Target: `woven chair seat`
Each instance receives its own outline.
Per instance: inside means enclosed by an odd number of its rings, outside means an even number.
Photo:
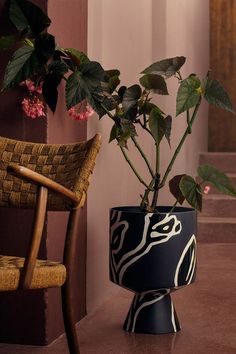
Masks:
[[[47,260],[37,260],[33,275],[32,281],[30,289],[35,289],[53,287],[58,287],[62,286],[66,279],[66,269],[64,265],[60,263]],[[4,256],[0,255],[0,291],[17,290],[19,285],[20,275],[23,268],[25,258],[10,256]]]

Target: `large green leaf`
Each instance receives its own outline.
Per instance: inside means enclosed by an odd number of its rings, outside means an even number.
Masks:
[[[16,38],[16,37],[11,35],[7,36],[4,36],[0,37],[0,50],[9,49],[7,48],[11,47],[11,45],[15,43],[17,39]]]
[[[108,70],[104,72],[104,82],[100,83],[102,84],[102,89],[107,92],[111,94],[112,94],[117,87],[120,83],[120,81],[119,77],[120,73],[119,70],[114,69],[112,70]]]
[[[218,81],[213,79],[208,76],[204,82],[204,97],[210,105],[211,104],[212,104],[220,108],[234,113],[234,111],[232,103],[229,96],[223,87]]]
[[[104,70],[100,64],[100,63],[93,61],[92,61],[81,66],[81,72],[83,79],[84,80],[85,80],[90,89],[95,88],[98,86],[101,81],[103,81],[104,77]]]
[[[172,178],[169,182],[169,188],[171,193],[180,204],[182,204],[184,202],[185,198],[182,193],[179,186],[180,182],[182,178],[183,177],[187,175],[185,174],[180,174],[182,175],[177,175]]]
[[[66,83],[65,94],[66,92],[66,105],[67,109],[69,109],[74,106],[78,103],[82,101],[86,96],[86,95],[82,88],[81,89],[80,73],[77,71],[76,71],[69,76]]]
[[[166,84],[165,80],[162,76],[155,74],[145,74],[144,76],[139,79],[141,80],[139,80],[141,84],[145,89],[153,91],[155,93],[162,95],[168,95],[167,85]]]
[[[199,103],[200,91],[201,83],[199,79],[196,75],[190,75],[189,77],[182,81],[180,85],[177,93],[176,106],[176,116],[177,116],[181,113],[197,105],[198,101]]]
[[[202,165],[198,167],[198,174],[204,181],[209,182],[214,185],[217,189],[227,195],[233,196],[236,197],[236,190],[234,187],[232,182],[229,177],[222,172],[217,169],[213,166],[209,165],[205,164],[207,165]]]
[[[54,55],[55,51],[55,38],[53,35],[46,33],[42,33],[36,37],[34,47],[35,45],[35,51],[37,52],[37,56],[39,57],[42,62],[42,64],[47,62],[48,59]]]
[[[202,209],[202,196],[200,187],[191,176],[186,175],[181,178],[179,185],[180,191],[181,189],[182,194],[190,205],[199,211],[203,210]]]
[[[151,111],[149,118],[149,127],[151,131],[153,137],[157,145],[159,145],[162,139],[165,134],[166,130],[166,122],[162,115],[160,113],[159,109],[155,108]]]
[[[70,57],[75,65],[79,68],[81,65],[86,64],[90,62],[89,58],[86,55],[86,54],[73,48],[67,48],[63,50],[65,51],[65,53]]]
[[[32,32],[34,36],[38,35],[40,33],[50,25],[51,21],[44,13],[40,8],[29,1],[25,0],[10,0],[10,6],[9,15],[10,19],[17,29],[18,31],[22,32],[28,29]]]
[[[137,85],[132,85],[132,86],[126,89],[123,95],[122,105],[125,112],[126,112],[130,109],[137,104],[138,101],[141,96],[142,91],[140,86],[136,84]]]
[[[176,74],[180,69],[185,62],[186,58],[182,56],[179,57],[169,58],[168,58],[154,63],[145,69],[142,73],[147,74],[155,74],[160,75],[166,78],[168,78]]]
[[[3,87],[4,89],[16,86],[18,84],[22,81],[29,79],[32,75],[36,73],[39,68],[39,63],[35,51],[33,47],[28,45],[26,45],[16,50],[12,58],[7,65],[4,78]]]
[[[61,81],[64,75],[68,70],[68,68],[63,62],[59,61],[55,61],[48,66],[48,73],[44,78],[42,93],[46,103],[52,111],[54,113],[56,109],[57,102],[58,96],[58,92],[57,88]]]

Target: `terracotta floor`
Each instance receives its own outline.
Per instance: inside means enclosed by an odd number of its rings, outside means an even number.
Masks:
[[[109,301],[93,314],[86,317],[80,324],[78,328],[80,334],[81,354],[177,354],[236,354],[236,244],[200,244],[198,251],[198,277],[195,284],[179,291],[172,295],[174,300],[177,313],[182,326],[182,331],[174,335],[137,335],[125,333],[121,328],[125,316],[131,299],[130,292],[121,290],[117,296]],[[48,347],[28,347],[12,345],[0,344],[0,354],[68,354],[65,338],[63,337]]]

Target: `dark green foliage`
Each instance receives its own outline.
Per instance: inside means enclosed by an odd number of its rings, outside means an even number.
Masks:
[[[178,203],[182,204],[184,202],[185,198],[182,193],[179,186],[180,182],[182,178],[183,177],[187,175],[185,174],[181,174],[173,177],[169,182],[169,188],[171,193],[175,198],[178,202]]]
[[[182,81],[180,85],[177,93],[176,110],[176,116],[177,116],[181,113],[186,111],[191,108],[196,106],[199,101],[200,94],[199,90],[201,86],[201,83],[199,79],[196,75],[193,74],[189,76],[189,77]]]
[[[213,79],[208,76],[207,77],[204,81],[204,97],[210,105],[211,104],[212,104],[219,108],[224,109],[230,112],[234,113],[234,111],[232,103],[229,96],[223,87],[218,81]]]
[[[236,191],[229,177],[222,172],[218,170],[213,166],[209,165],[205,164],[207,165],[202,165],[198,167],[198,174],[202,179],[202,180],[206,182],[210,182],[213,185],[220,191],[227,195],[233,196],[236,197]]]
[[[31,35],[36,36],[46,29],[50,25],[51,21],[44,13],[40,8],[29,1],[25,0],[10,0],[10,6],[9,15],[10,19],[15,26],[19,32],[23,32],[33,34]]]
[[[3,85],[3,89],[9,88],[13,87],[17,85],[21,82],[29,78],[39,70],[40,66],[37,56],[33,47],[29,45],[25,45],[16,50],[11,60],[7,65],[5,73]]]
[[[202,195],[200,186],[195,181],[191,176],[186,175],[181,178],[181,179],[179,183],[179,187],[181,192],[183,196],[192,207],[197,210],[200,211],[202,210]]]
[[[165,80],[162,76],[154,74],[147,74],[140,78],[140,82],[141,84],[145,89],[153,91],[155,93],[162,95],[168,95],[167,85],[166,84]]]
[[[141,72],[147,74],[153,74],[162,76],[167,79],[168,78],[174,75],[178,72],[185,62],[186,58],[182,56],[178,57],[170,58],[168,58],[154,63]]]

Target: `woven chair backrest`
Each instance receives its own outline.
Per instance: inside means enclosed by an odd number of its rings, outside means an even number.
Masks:
[[[0,206],[8,207],[31,208],[35,206],[37,197],[37,185],[14,175],[13,173],[9,171],[9,166],[16,164],[24,166],[49,178],[75,192],[80,199],[85,191],[86,193],[89,183],[88,179],[95,165],[95,159],[100,146],[100,138],[96,134],[94,138],[85,142],[70,144],[46,144],[27,142],[0,137]],[[67,202],[60,197],[54,192],[49,191],[48,204],[48,210],[64,210],[68,209]]]

